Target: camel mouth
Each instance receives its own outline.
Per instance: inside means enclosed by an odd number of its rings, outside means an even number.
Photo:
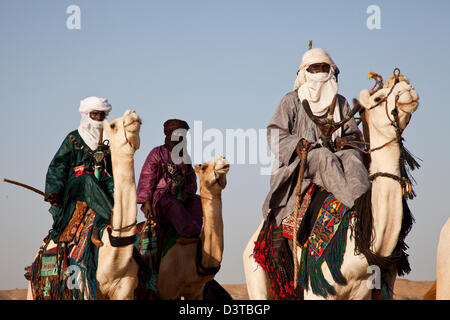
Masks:
[[[404,112],[409,113],[411,113],[417,110],[419,104],[418,100],[413,100],[413,101],[406,103],[398,103],[398,108]]]
[[[216,167],[215,171],[220,174],[224,174],[228,172],[229,170],[230,165],[228,163],[224,163],[226,164],[216,165]]]

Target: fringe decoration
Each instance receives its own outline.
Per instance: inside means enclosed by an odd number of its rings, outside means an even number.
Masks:
[[[294,288],[294,269],[292,253],[288,239],[282,236],[283,230],[282,226],[277,226],[274,215],[270,213],[263,225],[255,245],[253,253],[255,261],[265,270],[268,275],[271,286],[270,290],[275,300],[285,299],[288,300],[294,300],[299,299],[300,293],[300,287]]]
[[[299,286],[306,290],[310,288],[315,295],[319,295],[325,298],[329,295],[337,295],[334,287],[330,285],[324,276],[321,267],[325,260],[335,282],[340,285],[345,285],[347,282],[340,270],[343,262],[343,258],[347,241],[347,231],[349,227],[349,209],[344,214],[342,220],[336,233],[322,254],[319,259],[315,260],[308,252],[308,248],[303,248],[302,253],[299,280]]]
[[[369,265],[376,265],[380,268],[382,280],[381,283],[381,293],[385,299],[392,299],[393,295],[393,288],[389,288],[386,279],[387,275],[391,270],[394,265],[399,276],[403,276],[409,273],[411,270],[408,258],[409,256],[406,252],[409,247],[405,242],[406,237],[409,233],[415,221],[407,203],[406,197],[402,198],[403,209],[402,224],[397,244],[393,252],[390,256],[382,256],[375,253],[371,250],[374,238],[373,229],[373,222],[371,198],[371,189],[355,201],[355,222],[354,226],[355,238],[355,255],[362,254],[366,257]]]

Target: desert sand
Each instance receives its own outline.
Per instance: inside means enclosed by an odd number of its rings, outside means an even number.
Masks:
[[[398,279],[395,284],[394,291],[395,296],[393,297],[397,300],[414,299],[421,299],[423,295],[427,292],[432,285],[433,282],[429,281],[411,281],[404,279]],[[223,284],[223,287],[232,295],[233,299],[238,300],[247,300],[248,296],[245,284]],[[0,290],[0,300],[22,300],[26,299],[26,289],[16,289],[14,290]]]

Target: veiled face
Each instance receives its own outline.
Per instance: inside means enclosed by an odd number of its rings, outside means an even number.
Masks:
[[[328,74],[330,70],[330,65],[327,63],[314,63],[316,64],[311,64],[307,69],[308,72],[313,73],[326,73]]]
[[[89,113],[90,118],[96,121],[102,121],[106,118],[106,114],[105,111],[94,110]]]
[[[229,169],[229,165],[227,161],[224,157],[218,156],[214,160],[201,164],[195,165],[195,171],[197,174],[202,185],[212,191],[220,191],[225,188],[226,184],[226,175]]]
[[[108,131],[111,141],[111,148],[117,149],[122,148],[121,150],[125,153],[134,152],[139,149],[140,143],[140,139],[139,135],[140,127],[142,122],[136,112],[131,110],[126,110],[123,117],[114,120],[109,123],[106,119],[104,122],[104,129]]]

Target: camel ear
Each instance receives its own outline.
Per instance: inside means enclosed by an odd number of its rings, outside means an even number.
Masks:
[[[201,169],[201,164],[196,164],[194,167],[194,169],[196,173],[200,173],[199,172]]]
[[[365,109],[367,109],[371,106],[369,104],[370,96],[369,91],[365,89],[360,91],[359,102]]]

